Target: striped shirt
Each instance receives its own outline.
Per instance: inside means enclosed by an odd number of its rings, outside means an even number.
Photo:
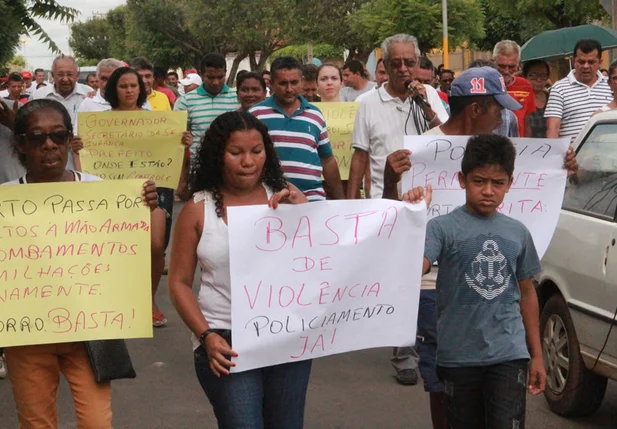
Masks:
[[[559,135],[561,137],[570,137],[573,141],[578,135],[594,112],[603,106],[609,103],[614,99],[606,77],[602,76],[599,71],[597,81],[590,87],[576,80],[573,69],[566,77],[556,82],[551,89],[545,111],[544,118],[557,118],[561,119],[561,125]]]
[[[303,192],[309,201],[318,201],[326,198],[321,179],[322,169],[321,158],[327,158],[333,155],[329,139],[325,118],[317,107],[311,104],[303,97],[299,97],[301,104],[299,109],[289,116],[277,105],[273,95],[248,111],[263,122],[267,127],[276,149],[285,177],[294,185]]]
[[[201,140],[212,122],[221,114],[238,109],[240,105],[237,98],[236,89],[231,89],[226,84],[218,95],[214,96],[207,92],[202,84],[195,90],[183,96],[177,100],[174,106],[174,110],[186,110],[188,113],[188,128],[192,135],[193,141],[190,149],[191,153],[191,158],[194,158],[199,150]]]

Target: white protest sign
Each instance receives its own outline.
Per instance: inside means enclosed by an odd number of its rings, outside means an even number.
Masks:
[[[565,155],[569,146],[569,139],[548,139],[512,138],[517,152],[513,183],[498,211],[522,222],[529,230],[533,237],[537,252],[541,259],[547,249],[557,224],[565,190],[567,172],[563,167]],[[415,187],[433,185],[433,199],[428,211],[428,219],[446,214],[465,203],[465,192],[460,186],[458,179],[462,159],[469,136],[426,135],[405,137],[405,148],[411,150],[412,169],[403,175],[403,192]]]
[[[348,351],[385,346],[409,346],[415,342],[426,220],[426,204],[413,205],[389,200],[353,200],[320,202],[298,205],[282,205],[274,211],[266,206],[230,207],[228,211],[229,223],[229,241],[232,299],[232,347],[238,354],[234,371],[243,371],[283,363],[315,358]]]

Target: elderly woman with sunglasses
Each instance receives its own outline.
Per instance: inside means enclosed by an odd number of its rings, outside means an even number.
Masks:
[[[78,429],[108,429],[112,428],[111,389],[110,382],[97,384],[84,342],[74,342],[12,347],[4,348],[21,429],[49,429],[58,427],[56,401],[60,372],[67,379],[74,399]],[[99,177],[66,169],[72,137],[72,127],[70,115],[63,105],[52,99],[41,99],[31,101],[17,112],[14,127],[14,148],[20,161],[26,170],[26,174],[19,179],[6,183],[6,185],[36,183],[87,181],[100,181]],[[145,182],[143,192],[144,199],[153,211],[157,205],[156,187],[153,182]]]

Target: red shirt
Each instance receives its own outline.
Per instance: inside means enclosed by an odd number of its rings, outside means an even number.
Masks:
[[[163,87],[159,87],[155,89],[157,90],[156,91],[160,92],[166,95],[170,102],[171,106],[173,106],[176,100],[176,96],[175,95],[170,89]]]
[[[449,104],[449,102],[447,94],[439,90],[437,90],[438,95],[442,101],[443,101],[447,104]]]
[[[535,112],[536,110],[534,93],[530,82],[526,79],[519,77],[515,77],[514,81],[509,85],[507,87],[507,93],[522,105],[521,109],[514,111],[519,123],[519,133],[520,137],[525,137],[525,122],[524,120],[525,116]]]

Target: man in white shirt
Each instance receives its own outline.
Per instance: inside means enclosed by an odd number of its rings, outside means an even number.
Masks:
[[[77,112],[80,105],[88,96],[88,92],[77,81],[79,77],[78,67],[74,58],[69,56],[59,56],[53,61],[51,73],[54,80],[54,84],[46,87],[42,87],[35,91],[32,98],[35,99],[49,98],[61,102],[67,110],[71,118],[74,134],[77,135]],[[67,166],[68,170],[75,168],[72,152],[70,152]]]
[[[98,64],[96,73],[99,83],[99,89],[93,97],[85,99],[79,107],[78,112],[98,112],[111,110],[110,104],[105,100],[104,95],[105,89],[110,76],[116,69],[124,66],[123,62],[119,60],[111,58],[101,60]]]
[[[359,190],[360,183],[366,166],[370,161],[371,171],[371,198],[382,198],[383,188],[383,173],[387,156],[391,153],[403,147],[404,135],[419,135],[428,129],[439,125],[449,119],[446,111],[435,89],[428,85],[413,82],[420,54],[415,37],[402,34],[386,38],[382,46],[384,64],[389,76],[388,81],[376,91],[372,91],[362,100],[356,116],[352,141],[355,151],[352,158],[347,194],[351,200]],[[408,81],[426,102],[412,102],[406,84]]]
[[[420,55],[417,39],[411,35],[397,34],[386,39],[382,44],[383,62],[388,74],[388,81],[377,90],[371,92],[362,100],[356,116],[352,140],[355,151],[352,158],[346,197],[351,200],[356,196],[367,165],[370,159],[371,175],[371,198],[382,198],[384,187],[384,172],[387,156],[393,152],[403,148],[404,135],[419,135],[428,129],[438,126],[447,120],[448,116],[435,89],[414,81]],[[418,380],[417,372],[419,357],[412,347],[399,347],[394,349],[392,364],[397,373],[396,378],[399,383],[405,385],[416,385]],[[412,102],[409,91],[409,85],[424,99]]]

